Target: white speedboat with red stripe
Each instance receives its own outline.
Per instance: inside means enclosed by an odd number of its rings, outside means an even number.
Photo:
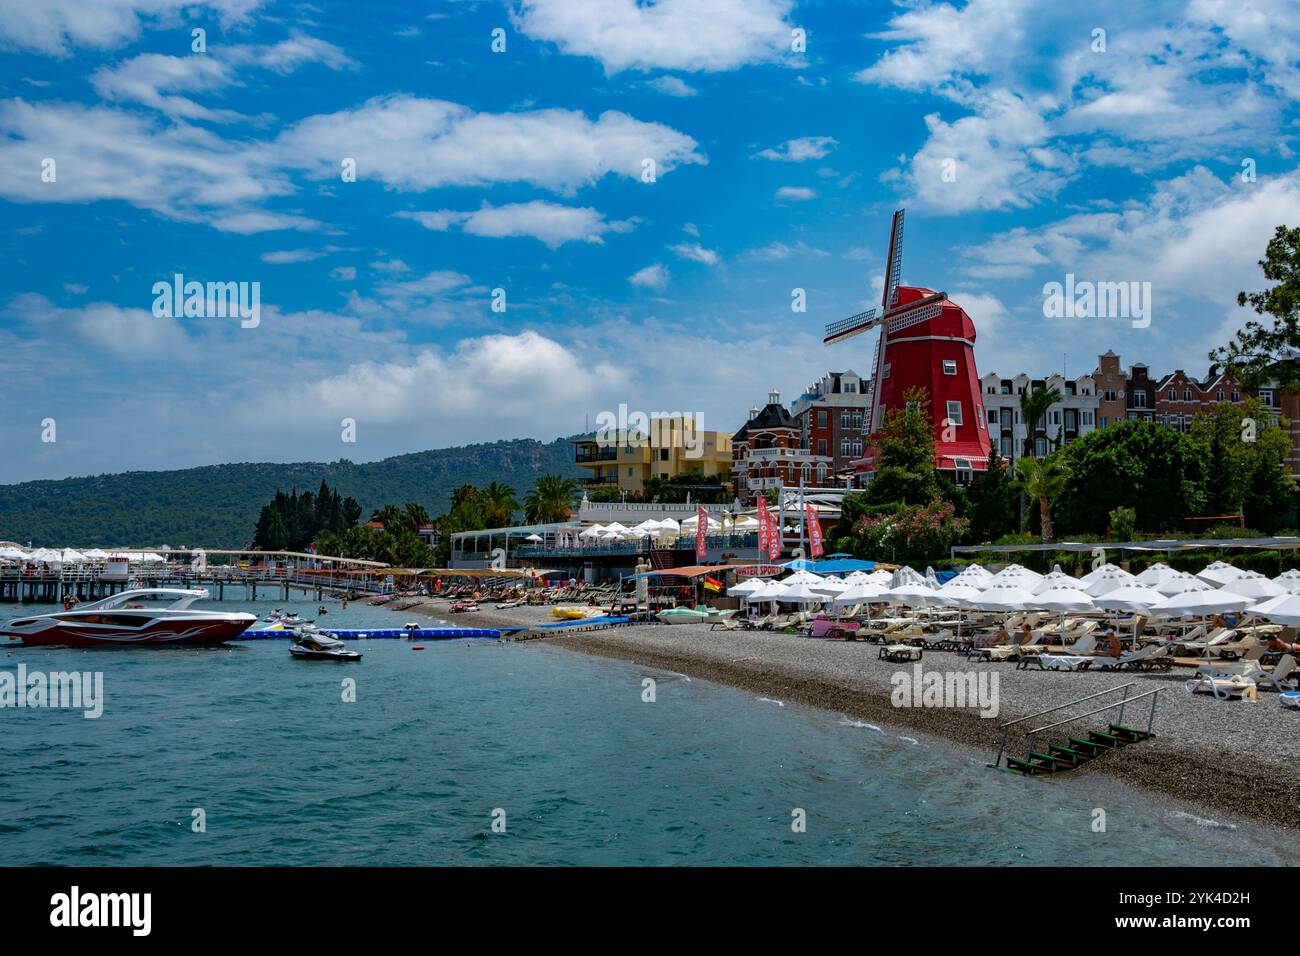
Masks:
[[[55,613],[21,618],[0,625],[0,634],[23,641],[24,646],[112,647],[162,646],[198,646],[219,644],[238,636],[256,623],[253,614],[191,608],[193,602],[210,597],[206,589],[155,588],[128,590],[91,604]]]

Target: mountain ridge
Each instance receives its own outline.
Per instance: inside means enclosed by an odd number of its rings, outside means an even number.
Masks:
[[[354,496],[367,514],[387,503],[420,502],[434,516],[446,511],[452,489],[464,483],[483,485],[495,480],[513,486],[521,499],[541,474],[580,477],[569,438],[558,438],[546,444],[535,439],[513,439],[405,453],[371,462],[239,462],[161,471],[133,471],[56,479],[40,479],[0,486],[0,539],[45,546],[98,547],[171,546],[245,547],[251,539],[257,514],[277,490],[315,491],[323,479],[344,496]]]

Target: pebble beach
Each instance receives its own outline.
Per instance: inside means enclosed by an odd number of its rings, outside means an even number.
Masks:
[[[450,614],[448,601],[429,599],[398,613],[442,618],[458,626],[528,628],[518,638],[542,640],[549,646],[631,662],[648,669],[682,674],[746,690],[761,696],[835,712],[849,718],[943,738],[985,753],[990,764],[999,747],[1002,723],[1054,707],[1067,701],[1133,681],[1129,697],[1160,687],[1153,727],[1155,739],[1113,752],[1067,775],[1103,773],[1134,786],[1224,815],[1291,830],[1300,830],[1300,715],[1281,706],[1275,693],[1262,692],[1259,701],[1220,701],[1207,694],[1187,695],[1183,685],[1192,672],[1178,667],[1167,673],[1019,671],[1013,662],[980,663],[951,652],[927,651],[920,662],[923,672],[996,673],[1000,708],[996,717],[984,718],[974,709],[893,706],[893,675],[916,666],[879,660],[879,645],[861,641],[848,642],[774,632],[713,630],[708,624],[638,624],[578,632],[535,629],[554,620],[549,606],[497,608],[485,602],[479,612]],[[1060,736],[1102,726],[1112,713],[1060,728]],[[1128,710],[1125,723],[1145,727],[1150,705],[1145,701]]]

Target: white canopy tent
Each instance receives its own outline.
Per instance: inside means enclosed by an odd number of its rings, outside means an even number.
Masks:
[[[1246,572],[1222,561],[1216,561],[1199,572],[1196,576],[1215,587],[1219,587],[1243,576]]]
[[[1258,572],[1247,572],[1240,577],[1226,583],[1219,589],[1247,597],[1257,601],[1275,597],[1288,593],[1284,586],[1276,583]]]

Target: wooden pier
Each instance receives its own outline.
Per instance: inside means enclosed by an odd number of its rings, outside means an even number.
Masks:
[[[305,574],[300,571],[257,571],[222,569],[157,568],[135,571],[128,577],[109,577],[93,572],[14,571],[0,572],[0,603],[39,604],[60,604],[72,599],[80,603],[99,600],[130,589],[156,587],[183,588],[207,588],[214,600],[288,600],[293,591],[312,596],[318,601],[327,596],[383,593],[392,589],[383,583],[383,575],[376,581],[340,574]]]

